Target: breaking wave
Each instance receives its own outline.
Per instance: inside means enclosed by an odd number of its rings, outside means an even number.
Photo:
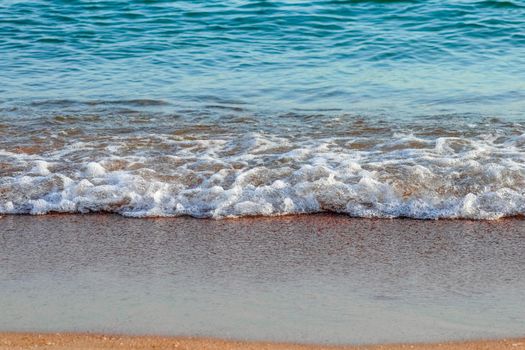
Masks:
[[[109,212],[134,217],[176,216],[185,215],[201,218],[219,218],[261,215],[266,216],[326,212],[342,213],[357,217],[438,219],[444,218],[494,219],[525,214],[525,131],[522,124],[489,120],[478,122],[460,119],[447,128],[429,118],[417,125],[403,125],[391,122],[368,122],[358,117],[338,117],[317,117],[323,128],[298,129],[272,126],[275,132],[260,131],[264,127],[255,125],[254,130],[229,128],[226,122],[220,130],[205,124],[167,128],[159,119],[141,120],[136,130],[120,129],[117,123],[106,133],[89,128],[99,123],[86,119],[87,127],[76,130],[59,118],[50,134],[36,136],[26,131],[17,133],[13,124],[6,132],[11,135],[0,150],[0,214],[27,214]],[[73,126],[82,124],[75,118]],[[251,123],[242,120],[243,127]]]

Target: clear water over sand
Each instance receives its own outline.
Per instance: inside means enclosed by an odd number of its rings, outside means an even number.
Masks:
[[[7,216],[0,220],[0,311],[0,331],[81,331],[213,336],[227,338],[340,343],[423,341],[518,336],[523,333],[525,306],[523,291],[525,287],[525,220],[505,220],[497,222],[470,221],[357,220],[341,216],[310,216],[210,221],[184,218],[168,219],[128,219],[118,216]]]

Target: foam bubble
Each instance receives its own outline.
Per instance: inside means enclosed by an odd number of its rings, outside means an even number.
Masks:
[[[85,176],[90,177],[99,177],[103,176],[106,172],[103,166],[96,162],[90,162],[85,166],[84,171]]]
[[[49,168],[48,170],[49,163],[45,161],[41,160],[38,160],[34,162],[34,165],[30,172],[32,174],[43,176],[49,175],[50,173]]]

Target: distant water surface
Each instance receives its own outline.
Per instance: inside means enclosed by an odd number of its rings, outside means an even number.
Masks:
[[[0,213],[28,213],[109,211],[131,216],[186,215],[215,218],[251,215],[274,215],[331,211],[369,217],[459,218],[489,219],[525,214],[525,1],[392,1],[386,0],[248,1],[5,1],[0,2]]]

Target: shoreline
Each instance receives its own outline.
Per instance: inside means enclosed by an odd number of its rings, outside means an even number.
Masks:
[[[201,217],[188,215],[131,216],[109,211],[77,212],[67,212],[53,211],[42,214],[20,213],[0,213],[0,219],[5,219],[11,217],[34,217],[38,218],[53,217],[102,217],[106,216],[113,217],[118,217],[130,220],[193,220],[217,222],[242,221],[245,220],[277,220],[281,219],[311,217],[315,218],[330,217],[338,217],[350,220],[365,221],[405,221],[428,222],[477,222],[494,223],[510,221],[525,221],[525,214],[519,214],[504,216],[496,218],[481,218],[449,217],[427,218],[419,218],[407,216],[385,217],[379,217],[353,216],[347,213],[332,211],[323,211],[313,212],[260,215],[229,216],[216,218],[212,217]]]
[[[430,350],[458,350],[462,349],[471,350],[495,350],[512,349],[516,350],[525,349],[525,338],[494,339],[484,340],[470,340],[449,342],[421,343],[370,344],[358,345],[333,345],[289,343],[254,341],[246,341],[199,337],[137,336],[109,334],[79,333],[43,333],[31,332],[27,333],[7,332],[0,332],[0,350],[12,350],[30,348],[38,349],[61,350],[69,349],[76,350],[92,349],[96,350],[127,349],[137,350],[157,348],[164,349],[197,350],[320,350],[402,350],[407,349]]]

